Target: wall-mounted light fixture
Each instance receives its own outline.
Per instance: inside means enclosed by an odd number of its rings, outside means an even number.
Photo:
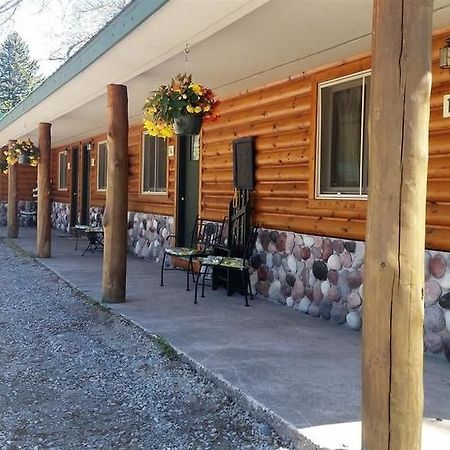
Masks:
[[[86,148],[88,151],[92,150],[92,145],[93,144],[89,143],[87,145],[86,143]]]
[[[449,69],[450,71],[450,38],[448,38],[444,47],[440,48],[440,67],[443,69]]]

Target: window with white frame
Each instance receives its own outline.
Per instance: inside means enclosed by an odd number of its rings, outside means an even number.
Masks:
[[[167,189],[167,143],[165,139],[144,134],[143,139],[142,164],[142,192],[147,193],[164,193]]]
[[[59,153],[58,158],[58,189],[61,190],[67,190],[67,180],[68,162],[67,153],[68,152],[64,151]]]
[[[97,190],[102,191],[106,190],[107,182],[107,142],[105,141],[98,144],[97,155]]]
[[[363,197],[367,196],[368,178],[368,124],[370,77],[370,72],[364,72],[355,75],[319,84],[318,91],[318,159],[316,191],[319,197]]]

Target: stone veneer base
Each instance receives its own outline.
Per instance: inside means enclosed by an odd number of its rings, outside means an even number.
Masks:
[[[251,261],[251,283],[258,294],[276,301],[294,310],[343,325],[358,331],[362,325],[364,263],[365,243],[275,230],[261,229]],[[450,362],[450,253],[426,250],[425,255],[425,295],[424,350],[436,354],[444,354]]]
[[[36,215],[23,215],[19,214],[19,227],[32,227],[36,226]],[[19,201],[17,206],[19,212],[29,212],[36,211],[36,201],[32,200],[33,201]],[[7,202],[0,202],[0,226],[7,226]]]

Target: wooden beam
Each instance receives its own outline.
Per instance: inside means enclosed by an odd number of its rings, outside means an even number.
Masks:
[[[38,177],[37,181],[38,193],[37,226],[37,248],[36,253],[37,257],[46,258],[51,257],[51,204],[50,200],[51,192],[50,164],[51,158],[51,124],[47,123],[39,123],[39,140],[40,158],[38,166]]]
[[[126,269],[128,248],[127,225],[128,192],[128,103],[126,86],[112,84],[107,86],[107,118],[108,122],[107,135],[107,176],[106,205],[104,217],[104,246],[103,269],[103,286],[102,301],[116,303],[125,301],[126,283]]]
[[[8,165],[8,197],[7,220],[7,237],[15,239],[18,237],[18,168],[17,164],[13,165]],[[10,144],[12,144],[16,141],[12,140],[11,139]]]
[[[362,449],[367,450],[417,450],[421,448],[421,426],[423,410],[423,300],[426,190],[428,150],[429,100],[431,85],[431,44],[432,0],[374,0],[373,57],[371,98],[368,218],[367,222],[363,322],[362,378]]]

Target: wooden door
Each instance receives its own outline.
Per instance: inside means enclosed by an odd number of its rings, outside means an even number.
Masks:
[[[70,225],[71,227],[75,226],[78,222],[78,204],[79,182],[79,147],[73,147],[71,151],[71,185],[70,208]]]
[[[81,185],[80,208],[80,223],[85,225],[89,224],[90,192],[90,174],[91,170],[90,159],[91,148],[90,144],[86,144],[82,146],[81,163]]]
[[[198,212],[199,188],[199,153],[200,149],[198,136],[179,136],[177,158],[178,156],[177,173],[178,180],[177,187],[177,210],[176,214],[177,246],[189,246],[191,243],[191,238]]]

